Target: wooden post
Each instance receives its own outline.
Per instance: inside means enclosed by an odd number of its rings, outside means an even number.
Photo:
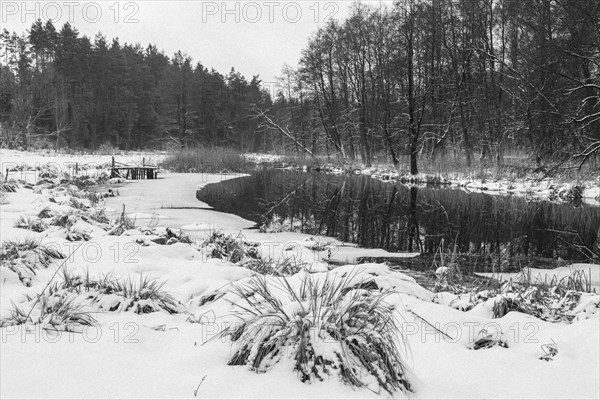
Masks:
[[[120,220],[120,224],[123,224],[125,221],[126,216],[125,211],[125,204],[123,203],[122,211]]]
[[[115,168],[115,160],[113,155],[112,157],[112,163],[111,174],[111,178],[116,177],[116,172],[114,168]]]

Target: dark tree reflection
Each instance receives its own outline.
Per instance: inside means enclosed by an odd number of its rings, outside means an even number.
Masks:
[[[365,176],[340,176],[265,169],[250,177],[240,178],[209,185],[198,193],[198,198],[221,211],[233,213],[254,221],[265,231],[292,231],[336,237],[343,241],[356,243],[364,247],[380,247],[393,251],[418,251],[433,254],[442,244],[455,246],[463,254],[498,254],[583,260],[600,252],[600,208],[588,206],[576,208],[568,204],[558,204],[547,202],[530,202],[520,197],[493,196],[444,188],[420,188],[382,182]]]

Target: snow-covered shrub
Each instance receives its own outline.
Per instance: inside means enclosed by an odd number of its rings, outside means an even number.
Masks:
[[[45,207],[38,213],[38,217],[41,218],[50,218],[56,215],[56,212],[54,211],[49,207]]]
[[[271,258],[262,258],[258,244],[245,241],[242,237],[235,237],[231,235],[226,235],[218,231],[213,231],[209,237],[201,243],[201,247],[204,248],[210,257],[215,258],[223,259],[261,274],[263,275],[286,276],[292,275],[298,272],[307,266],[307,264],[299,261],[294,257],[282,258],[278,260]]]
[[[145,234],[149,234],[158,235],[158,237],[150,241],[162,245],[171,245],[177,243],[192,244],[193,242],[191,238],[184,232],[180,229],[171,229],[170,227],[166,227],[164,230],[160,229],[145,228],[141,229]]]
[[[105,209],[106,208],[98,207],[93,209],[89,212],[89,216],[92,220],[102,224],[108,224],[110,223],[110,219],[106,216]]]
[[[5,183],[0,183],[0,192],[3,192],[12,193],[16,192],[17,188],[18,187],[16,183],[8,182],[3,182]]]
[[[501,347],[508,348],[507,342],[500,338],[496,337],[498,335],[484,331],[481,331],[478,336],[473,343],[468,346],[469,349],[474,350],[486,349],[491,348],[497,346]]]
[[[81,301],[76,295],[55,296],[42,293],[37,301],[32,304],[29,312],[27,312],[16,304],[12,303],[8,315],[0,320],[0,327],[25,324],[40,324],[46,327],[51,327],[56,330],[72,331],[75,326],[92,326],[97,324],[96,319],[92,316],[91,312]]]
[[[534,305],[521,301],[522,300],[515,296],[505,296],[499,295],[494,301],[492,312],[493,312],[493,318],[500,318],[504,316],[509,312],[514,311],[525,313],[530,315],[541,316],[541,310],[537,309]]]
[[[107,290],[112,290],[112,292],[130,300],[130,304],[125,309],[134,309],[136,313],[147,313],[162,310],[172,313],[176,313],[181,312],[182,307],[181,303],[174,299],[172,295],[168,292],[162,289],[166,283],[140,275],[139,281],[129,278],[121,281],[117,280],[111,280]]]
[[[71,181],[64,182],[66,183],[70,183],[76,186],[81,189],[92,186],[96,185],[98,182],[96,179],[87,175],[83,175],[85,176],[77,176],[73,177]]]
[[[304,268],[308,267],[308,263],[298,262],[295,257],[282,258],[278,260],[258,258],[247,257],[237,264],[263,275],[284,276],[294,275]]]
[[[60,173],[59,169],[54,165],[50,164],[46,164],[46,165],[41,166],[39,176],[40,180],[45,180],[49,181],[57,179],[59,177]]]
[[[22,216],[17,219],[14,226],[17,228],[31,230],[35,232],[42,232],[48,229],[48,224],[38,217],[39,218],[25,217]]]
[[[246,258],[254,259],[258,260],[260,257],[255,246],[242,240],[241,238],[237,238],[230,235],[226,235],[218,231],[213,231],[210,235],[201,245],[201,247],[205,248],[212,258],[216,258],[223,259],[235,264],[241,262]]]
[[[480,304],[489,302],[491,306],[491,318],[501,318],[512,311],[524,313],[546,321],[555,322],[570,322],[576,319],[584,319],[588,316],[597,312],[600,305],[600,296],[594,292],[591,283],[591,278],[582,270],[575,270],[560,279],[555,274],[551,278],[538,276],[534,278],[528,269],[507,281],[503,282],[500,288],[492,290],[475,290],[469,293],[463,293],[456,296],[447,304],[451,307],[465,311],[469,310]]]
[[[62,282],[50,285],[48,289],[49,295],[62,297],[66,294],[82,294],[82,299],[88,302],[90,306],[101,311],[133,311],[139,314],[149,313],[164,310],[171,314],[182,312],[183,306],[171,294],[162,288],[166,283],[140,275],[139,280],[129,278],[121,280],[115,279],[108,275],[95,279],[90,277],[89,272],[83,277],[74,275],[63,269],[62,274]]]
[[[306,382],[325,379],[328,375],[337,374],[345,383],[359,387],[366,387],[375,391],[382,389],[390,393],[400,390],[411,390],[400,348],[402,333],[397,324],[394,315],[394,307],[385,302],[389,292],[375,290],[355,289],[350,284],[353,276],[317,279],[312,275],[306,275],[298,286],[285,278],[278,278],[272,284],[264,277],[258,276],[245,285],[235,287],[240,299],[234,308],[242,323],[225,329],[220,335],[230,337],[234,346],[233,355],[229,361],[229,365],[245,365],[257,372],[266,372],[286,355],[291,359],[301,381]]]
[[[180,313],[184,307],[167,292],[162,289],[165,283],[140,276],[139,281],[130,278],[123,280],[113,279],[109,274],[97,279],[92,279],[87,273],[84,277],[72,274],[63,268],[62,275],[62,281],[51,284],[41,293],[34,297],[28,297],[27,302],[22,306],[12,303],[7,315],[0,319],[0,327],[4,326],[26,324],[41,324],[59,330],[71,330],[77,325],[87,326],[96,324],[96,319],[91,315],[95,312],[112,311],[132,311],[139,314],[163,310],[172,313]]]
[[[70,202],[70,206],[75,209],[82,210],[87,210],[89,207],[90,209],[91,204],[81,201],[74,197],[71,197]]]
[[[0,267],[8,269],[17,274],[22,283],[29,286],[36,269],[48,267],[53,260],[66,258],[60,251],[44,245],[38,241],[31,239],[20,240],[8,240],[3,242],[0,253]]]
[[[8,202],[5,195],[7,193],[11,193],[16,192],[17,188],[17,184],[16,183],[4,182],[5,183],[0,183],[0,204],[4,205],[9,203]]]

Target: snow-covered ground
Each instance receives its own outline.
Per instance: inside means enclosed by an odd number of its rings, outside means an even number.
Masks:
[[[520,196],[538,200],[569,201],[573,200],[573,191],[582,188],[580,193],[582,202],[592,205],[600,205],[600,173],[593,179],[582,180],[576,184],[568,182],[562,182],[552,178],[545,178],[531,177],[518,179],[496,178],[491,171],[488,178],[481,178],[471,174],[467,175],[453,172],[443,173],[439,175],[428,175],[424,174],[416,175],[401,174],[384,168],[368,168],[361,170],[362,174],[386,181],[397,181],[416,184],[439,183],[471,192],[485,193],[493,195],[509,195]]]
[[[5,167],[14,165],[21,166],[35,167],[37,165],[41,166],[48,163],[54,163],[59,166],[69,166],[75,163],[79,163],[83,165],[94,165],[110,164],[113,156],[118,161],[125,163],[140,164],[145,159],[147,165],[155,165],[167,156],[167,152],[157,152],[129,151],[117,152],[113,154],[63,153],[50,150],[22,151],[1,148],[0,152],[1,160]]]
[[[79,220],[66,228],[54,225],[40,233],[13,227],[21,216],[37,217],[43,209],[51,213],[74,213],[73,192],[59,191],[42,185],[28,189],[21,185],[15,193],[5,193],[6,204],[0,205],[0,238],[3,242],[30,237],[61,250],[69,258],[54,261],[46,268],[36,269],[25,286],[18,275],[2,265],[0,269],[0,315],[6,316],[14,302],[28,312],[49,281],[62,282],[64,268],[73,276],[99,278],[108,274],[116,280],[136,282],[146,277],[166,282],[162,288],[180,303],[177,314],[161,310],[142,314],[123,307],[114,293],[89,302],[85,291],[73,294],[93,310],[97,326],[76,328],[77,332],[53,331],[47,323],[0,327],[0,397],[7,398],[387,398],[391,395],[374,387],[355,388],[343,383],[334,372],[326,380],[301,383],[286,353],[268,372],[257,374],[245,366],[228,366],[233,351],[229,339],[216,337],[220,330],[235,320],[237,299],[232,286],[247,284],[257,272],[211,256],[197,243],[218,230],[256,244],[260,258],[278,260],[293,259],[305,266],[287,281],[297,288],[308,275],[319,281],[352,275],[355,281],[373,281],[377,287],[390,291],[387,300],[406,338],[403,352],[413,393],[396,392],[392,397],[421,399],[444,398],[600,398],[600,298],[596,294],[583,295],[572,322],[549,322],[514,310],[500,318],[493,318],[494,298],[481,302],[466,312],[449,305],[451,301],[418,285],[413,278],[380,264],[332,267],[328,261],[353,263],[358,256],[383,257],[412,257],[376,249],[366,250],[334,239],[293,233],[259,233],[252,222],[233,215],[219,213],[194,198],[197,188],[232,176],[164,173],[158,179],[107,185],[120,195],[105,199],[106,215],[118,219],[123,209],[136,226],[120,235],[109,235],[101,224]],[[182,229],[195,243],[160,244],[151,240],[166,227]],[[507,345],[473,350],[473,343],[487,336]],[[282,280],[266,276],[266,283],[279,292]],[[594,284],[598,284],[598,265],[576,266],[585,271],[592,267]],[[296,301],[280,297],[287,309],[297,308]],[[87,236],[87,241],[68,241],[67,235]],[[555,351],[548,362],[539,358]]]
[[[76,154],[60,153],[50,150],[27,151],[0,149],[0,163],[2,176],[6,178],[8,169],[8,177],[17,179],[35,181],[40,170],[50,168],[56,171],[74,174],[76,169],[79,174],[85,174],[94,177],[111,165],[113,156],[115,161],[130,165],[157,165],[166,157],[168,153],[148,152],[123,152],[112,154]]]

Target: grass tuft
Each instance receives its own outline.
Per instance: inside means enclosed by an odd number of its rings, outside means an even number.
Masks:
[[[9,269],[16,273],[23,284],[29,287],[33,275],[35,275],[35,270],[41,267],[47,268],[51,262],[57,259],[64,259],[65,257],[61,252],[51,247],[43,245],[40,242],[33,239],[25,239],[23,240],[7,240],[3,242],[0,254],[0,267]]]
[[[171,314],[182,312],[182,305],[171,294],[163,289],[166,282],[140,275],[139,280],[129,278],[122,280],[114,279],[110,274],[104,275],[96,279],[92,278],[88,270],[83,277],[72,273],[63,268],[61,275],[62,281],[54,284],[48,288],[48,293],[52,295],[64,295],[64,293],[75,293],[80,294],[84,292],[89,293],[85,298],[94,299],[93,303],[103,304],[102,298],[107,295],[116,295],[108,306],[109,312],[118,310],[127,311],[131,310],[139,314],[143,314],[163,310]]]
[[[0,319],[0,327],[3,327],[24,324],[27,320],[27,315],[23,309],[17,305],[11,300],[11,305],[9,309],[9,314],[7,317]]]
[[[86,306],[80,302],[77,296],[73,295],[57,297],[49,297],[42,295],[40,322],[51,325],[55,327],[60,327],[65,330],[70,330],[71,325],[93,326],[98,323]]]
[[[7,317],[0,319],[0,327],[26,324],[29,323],[42,325],[46,329],[73,331],[75,326],[92,326],[97,325],[97,321],[87,307],[75,295],[57,296],[47,293],[43,293],[38,296],[39,301],[34,302],[30,314],[26,313],[23,308],[12,302]],[[34,306],[37,306],[34,313]]]
[[[454,292],[459,296],[456,300],[450,303],[450,306],[465,311],[472,309],[477,304],[488,301],[493,301],[492,308],[492,318],[501,318],[512,311],[524,313],[546,321],[555,322],[567,322],[586,317],[581,312],[587,313],[587,311],[579,309],[581,303],[597,296],[591,282],[591,271],[573,270],[570,274],[559,279],[556,275],[532,276],[530,269],[526,269],[514,277],[501,283],[499,279],[492,279],[496,284],[484,290],[474,289],[470,292]],[[600,307],[597,300],[595,308]]]
[[[164,291],[163,288],[166,283],[140,275],[139,281],[134,280],[130,277],[123,281],[113,280],[110,285],[112,290],[115,293],[132,300],[135,303],[142,301],[147,300],[157,303],[160,308],[172,314],[180,312],[181,308],[181,304],[168,292]],[[138,306],[138,313],[147,313],[157,310],[152,305],[146,304],[143,306]]]
[[[20,216],[15,223],[14,227],[18,228],[30,230],[36,232],[42,232],[48,229],[48,224],[38,217],[26,217]]]
[[[382,389],[391,394],[398,390],[406,391],[411,389],[399,345],[402,335],[394,316],[394,307],[386,302],[388,292],[348,289],[351,277],[340,279],[331,278],[319,279],[307,274],[297,286],[286,278],[276,278],[271,282],[262,276],[255,277],[247,285],[235,287],[236,294],[241,298],[234,308],[242,323],[224,330],[220,335],[230,337],[234,345],[234,352],[229,361],[229,365],[245,365],[257,372],[265,372],[280,360],[284,354],[289,354],[300,380],[304,382],[324,379],[335,372],[344,382],[357,387],[366,387],[375,391]],[[284,293],[279,297],[276,292]]]
[[[15,183],[3,182],[5,183],[0,183],[0,192],[13,193],[17,191],[18,185]]]
[[[260,258],[256,246],[246,242],[237,237],[233,237],[232,235],[226,235],[219,231],[216,230],[211,232],[210,236],[201,243],[201,247],[205,248],[212,258],[216,258],[223,259],[235,264],[243,261],[247,258],[258,260]]]
[[[282,276],[289,276],[297,273],[307,266],[307,263],[297,261],[295,257],[284,258],[277,260],[270,258],[266,259],[260,258],[250,258],[250,257],[239,263],[239,265],[249,269],[255,272],[263,275]]]

